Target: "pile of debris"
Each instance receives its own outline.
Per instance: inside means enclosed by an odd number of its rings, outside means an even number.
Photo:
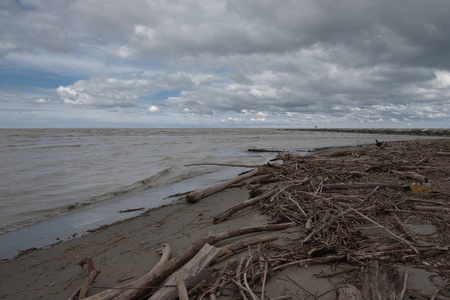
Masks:
[[[393,147],[383,142],[371,145],[317,155],[301,156],[281,153],[269,163],[212,189],[194,192],[186,197],[190,202],[195,202],[208,195],[229,186],[246,185],[250,191],[250,199],[240,203],[215,216],[213,223],[223,222],[238,213],[242,215],[248,210],[257,208],[270,219],[269,225],[248,227],[211,235],[199,241],[172,259],[168,258],[143,278],[120,289],[93,296],[87,299],[140,299],[146,297],[152,299],[213,299],[220,297],[236,299],[265,299],[266,282],[278,272],[290,267],[303,267],[315,264],[346,264],[346,269],[316,275],[322,277],[340,276],[333,291],[338,299],[402,299],[405,292],[411,297],[419,296],[431,299],[447,299],[450,295],[450,236],[449,232],[450,214],[450,139],[436,140],[399,142]],[[408,272],[401,274],[394,265],[405,264],[437,273],[442,283],[433,295],[418,291],[409,290],[407,284]],[[281,230],[294,227],[300,237],[285,243],[275,243],[276,236],[265,236],[237,242],[219,248],[212,246],[220,241],[250,233]],[[415,226],[424,224],[435,227],[433,234],[420,234]],[[284,294],[276,299],[300,298],[292,294]],[[324,295],[307,295],[313,299],[317,299]],[[370,234],[371,230],[378,230],[383,234]],[[171,248],[164,245],[166,253]],[[187,292],[186,285],[191,286]]]

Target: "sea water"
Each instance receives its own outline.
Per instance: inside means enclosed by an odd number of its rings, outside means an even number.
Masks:
[[[124,214],[119,211],[139,208],[146,209],[170,203],[176,199],[168,196],[212,185],[248,169],[196,164],[211,163],[256,165],[263,164],[274,157],[276,153],[247,151],[251,148],[276,150],[299,154],[304,154],[317,148],[373,144],[376,138],[382,141],[415,139],[407,135],[384,135],[298,131],[274,129],[1,129],[0,134],[0,258],[6,258],[14,254],[17,250],[40,246],[81,234],[86,231],[139,213]]]

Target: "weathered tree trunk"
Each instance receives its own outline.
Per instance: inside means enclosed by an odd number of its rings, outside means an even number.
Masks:
[[[242,174],[230,179],[223,182],[215,186],[201,190],[197,191],[191,193],[186,196],[186,201],[189,203],[195,203],[199,201],[201,199],[225,189],[229,186],[236,183],[256,175],[260,171],[257,169],[252,170],[252,171]]]
[[[162,287],[148,299],[151,300],[167,300],[176,299],[179,294],[175,286],[179,287],[179,279],[183,280],[184,290],[186,290],[186,285],[190,285],[195,282],[198,277],[215,257],[220,253],[221,249],[215,247],[208,244],[205,244],[201,250],[187,263],[179,270],[172,275],[170,277],[165,283],[166,287]],[[187,291],[186,293],[186,300],[187,298]]]

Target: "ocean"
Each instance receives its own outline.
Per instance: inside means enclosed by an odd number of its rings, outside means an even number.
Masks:
[[[273,149],[298,154],[304,154],[319,148],[373,144],[376,139],[385,141],[400,140],[411,140],[418,137],[409,135],[390,135],[332,132],[299,131],[278,129],[0,129],[0,259],[10,258],[22,250],[34,247],[40,247],[79,236],[91,229],[140,214],[143,210],[167,204],[177,199],[171,195],[207,187],[234,176],[249,169],[203,165],[197,166],[186,166],[190,164],[213,163],[256,165],[263,164],[275,157],[277,153],[265,152],[252,152],[247,149]],[[142,209],[129,213],[120,211]]]

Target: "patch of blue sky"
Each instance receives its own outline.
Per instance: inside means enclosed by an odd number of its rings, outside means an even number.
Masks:
[[[183,90],[177,89],[179,90],[174,90],[162,91],[156,94],[149,97],[146,97],[146,100],[165,100],[171,97],[179,97],[182,91]]]
[[[45,72],[34,70],[13,69],[5,68],[0,68],[0,88],[22,87],[27,88],[40,88],[47,89],[56,88],[62,85],[69,85],[79,79],[71,76],[67,76],[59,74]]]

